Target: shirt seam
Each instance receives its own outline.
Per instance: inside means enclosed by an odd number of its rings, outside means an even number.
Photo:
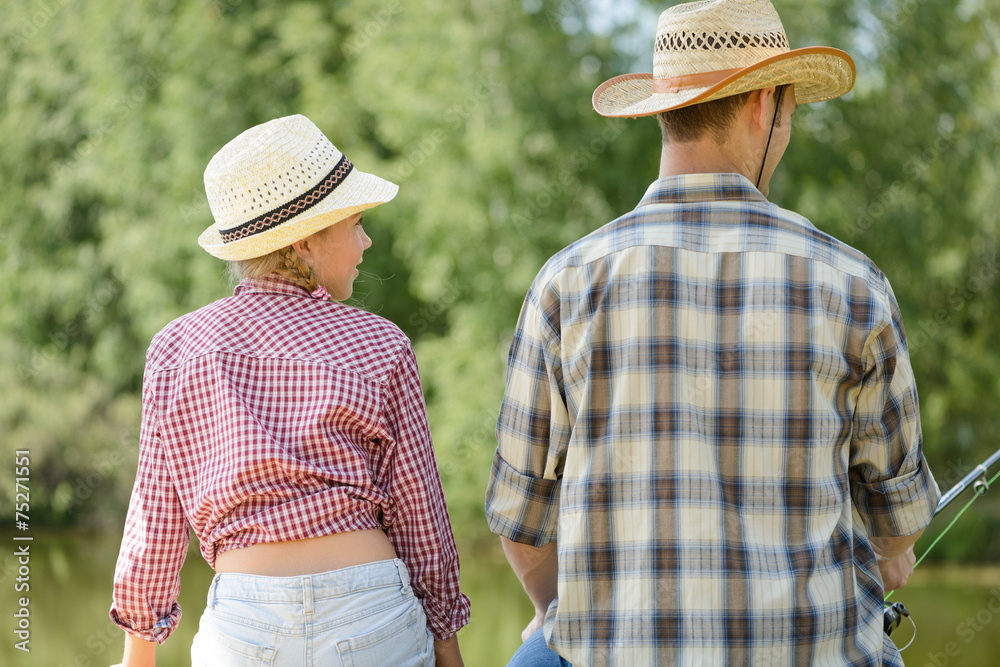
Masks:
[[[311,363],[338,371],[342,371],[362,380],[382,385],[386,384],[387,380],[380,379],[379,375],[362,372],[350,367],[336,364],[318,356],[298,355],[289,355],[274,353],[254,354],[232,350],[215,349],[188,356],[177,362],[163,365],[148,369],[148,373],[153,376],[177,371],[193,361],[214,355],[225,355],[258,361],[298,361]],[[393,356],[398,356],[399,350],[398,346],[393,352]],[[398,360],[393,367],[392,373],[394,373]]]

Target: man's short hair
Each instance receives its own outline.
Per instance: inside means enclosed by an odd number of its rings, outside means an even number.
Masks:
[[[663,139],[665,143],[682,143],[701,139],[706,133],[710,133],[717,143],[722,144],[727,140],[729,127],[739,111],[747,102],[751,94],[749,91],[735,95],[662,112],[658,114]]]
[[[717,143],[722,144],[726,141],[729,128],[737,114],[748,101],[753,90],[735,95],[659,113],[658,117],[665,143],[680,143],[701,139],[706,133],[710,133]],[[778,86],[779,90],[785,86]]]

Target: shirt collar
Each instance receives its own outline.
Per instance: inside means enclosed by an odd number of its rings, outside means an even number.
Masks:
[[[274,274],[254,278],[245,278],[237,285],[234,292],[235,296],[254,294],[277,294],[290,296],[307,297],[323,300],[330,299],[329,293],[322,287],[311,293],[291,280]]]
[[[736,173],[700,173],[673,176],[660,178],[651,184],[640,202],[639,207],[656,204],[691,203],[722,201],[741,201],[769,203],[765,196],[745,177]]]

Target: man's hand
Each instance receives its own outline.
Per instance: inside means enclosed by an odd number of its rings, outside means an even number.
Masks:
[[[522,633],[522,642],[528,638],[543,625],[545,615],[550,603],[557,597],[558,566],[557,543],[551,542],[542,547],[538,547],[517,543],[502,536],[501,541],[506,556],[513,570],[522,584],[535,609],[535,614]]]
[[[522,643],[527,641],[533,634],[543,626],[545,613],[544,609],[540,614],[536,609],[536,614],[523,631],[521,635]]]
[[[915,561],[913,546],[922,533],[923,529],[911,535],[894,537],[874,537],[870,538],[876,557],[885,593],[905,586],[908,577],[912,574]]]
[[[879,570],[885,592],[901,588],[907,583],[908,577],[912,574],[915,561],[916,561],[912,544],[900,555],[891,559],[877,556]]]

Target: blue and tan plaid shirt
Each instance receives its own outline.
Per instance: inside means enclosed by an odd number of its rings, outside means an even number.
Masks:
[[[558,540],[558,598],[545,618],[548,644],[575,665],[878,665],[900,659],[882,632],[882,587],[869,537],[912,535],[927,525],[940,494],[922,453],[917,396],[899,311],[887,279],[869,258],[818,230],[805,218],[771,204],[743,177],[733,174],[700,174],[656,180],[635,210],[560,251],[543,267],[526,297],[510,351],[506,391],[497,427],[498,445],[486,501],[490,529],[515,541],[539,546]]]

